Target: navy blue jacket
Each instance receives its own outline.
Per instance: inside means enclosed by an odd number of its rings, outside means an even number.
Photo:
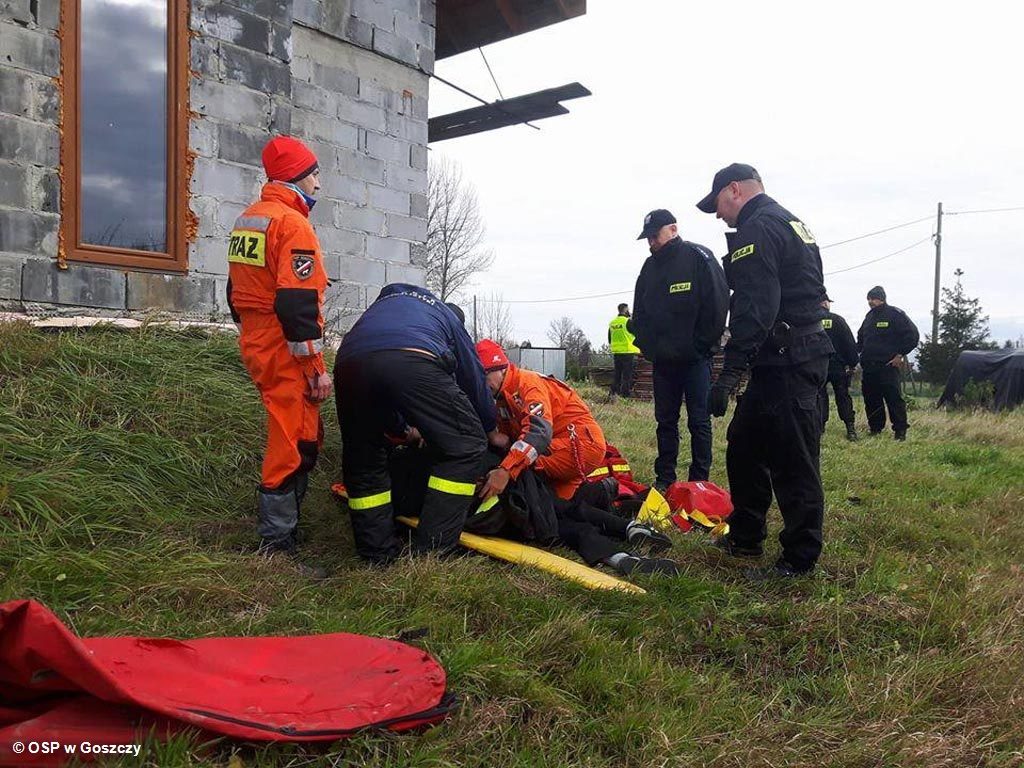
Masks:
[[[337,352],[338,362],[377,351],[404,349],[421,349],[435,354],[446,368],[452,371],[459,386],[467,394],[487,433],[496,428],[496,405],[487,387],[484,372],[473,343],[464,326],[450,309],[427,289],[411,284],[394,283],[386,286],[345,336]]]
[[[729,290],[723,270],[708,248],[675,237],[645,261],[635,285],[633,308],[634,314],[627,327],[635,336],[635,342],[646,358],[654,362],[689,362],[702,358],[710,358],[717,351],[725,327],[729,301]]]
[[[834,352],[832,345],[820,325],[827,312],[820,304],[826,295],[820,253],[812,234],[800,220],[767,195],[759,194],[745,203],[738,216],[736,232],[725,234],[731,253],[723,260],[726,277],[733,292],[730,307],[729,328],[731,337],[724,351],[725,369],[742,371],[749,365],[785,366],[798,364]],[[817,322],[819,330],[795,338],[782,355],[772,337],[776,324],[782,321],[794,328],[810,328]]]

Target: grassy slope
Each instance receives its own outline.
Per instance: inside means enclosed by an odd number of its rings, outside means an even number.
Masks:
[[[1024,583],[1020,566],[1024,543],[1024,414],[951,416],[924,409],[914,410],[909,443],[879,439],[848,445],[833,418],[822,457],[828,504],[824,569],[813,581],[751,586],[738,577],[737,565],[704,550],[700,536],[679,537],[673,553],[685,569],[682,579],[649,581],[647,598],[595,593],[543,575],[476,558],[402,563],[385,572],[362,568],[352,557],[347,518],[326,490],[339,471],[337,431],[330,408],[325,408],[329,439],[304,515],[309,551],[336,571],[327,584],[311,585],[290,568],[242,552],[252,533],[251,506],[262,441],[262,412],[230,338],[160,331],[45,334],[17,325],[0,326],[0,600],[33,597],[46,603],[82,634],[212,635],[349,631],[389,635],[408,628],[429,627],[424,645],[442,660],[466,706],[450,723],[417,736],[366,735],[333,748],[241,748],[245,765],[504,766],[911,766],[1022,765],[1024,737]],[[648,480],[655,449],[650,404],[595,405],[608,437],[626,453],[642,480]],[[150,753],[149,765],[226,765],[236,747],[225,743],[211,752],[181,738]],[[717,422],[713,479],[724,485],[724,421]],[[770,556],[779,522],[773,515]]]

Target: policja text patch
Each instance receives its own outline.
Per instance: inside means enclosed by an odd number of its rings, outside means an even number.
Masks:
[[[748,245],[734,251],[730,256],[730,264],[754,253],[755,247],[754,243]]]

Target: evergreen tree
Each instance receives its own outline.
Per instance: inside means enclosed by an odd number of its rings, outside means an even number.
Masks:
[[[989,339],[988,316],[984,315],[979,299],[967,296],[962,285],[963,270],[957,268],[955,288],[942,288],[942,309],[939,315],[939,338],[937,342],[928,334],[919,351],[918,362],[921,373],[926,380],[936,383],[944,383],[961,351],[968,350],[996,349],[998,345]]]

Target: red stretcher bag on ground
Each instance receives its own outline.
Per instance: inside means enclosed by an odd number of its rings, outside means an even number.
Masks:
[[[0,765],[60,765],[72,755],[15,753],[15,745],[44,742],[110,744],[139,744],[151,731],[159,739],[188,728],[249,741],[334,741],[371,727],[400,731],[442,720],[457,704],[446,692],[446,671],[427,652],[400,642],[345,633],[291,637],[232,637],[183,640],[124,637],[77,638],[42,604],[25,600],[0,604]],[[87,760],[94,756],[79,752],[73,757]]]
[[[729,492],[708,481],[673,482],[666,491],[665,497],[674,516],[673,521],[684,531],[689,530],[691,521],[698,521],[702,526],[708,527],[699,513],[714,527],[726,522],[734,509]]]

